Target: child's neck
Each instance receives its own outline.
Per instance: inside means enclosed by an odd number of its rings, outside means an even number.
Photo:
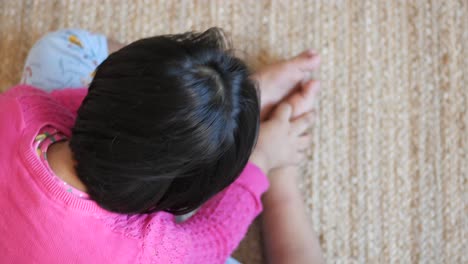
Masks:
[[[84,184],[80,180],[77,175],[75,168],[75,162],[73,159],[71,150],[69,146],[68,141],[62,141],[50,145],[47,151],[48,163],[55,175],[60,178],[68,184],[81,191],[86,192],[86,188]]]

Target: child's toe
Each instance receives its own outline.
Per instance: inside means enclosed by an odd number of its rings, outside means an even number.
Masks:
[[[299,67],[301,70],[306,71],[312,71],[318,68],[320,64],[320,57],[316,51],[312,50],[306,50],[290,60],[290,63],[296,67]]]

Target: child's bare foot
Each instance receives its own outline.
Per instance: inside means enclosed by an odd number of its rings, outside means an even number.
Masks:
[[[318,86],[318,82],[307,82],[311,72],[317,69],[320,63],[320,58],[317,53],[311,50],[308,50],[303,52],[294,58],[267,66],[256,73],[251,77],[258,81],[261,92],[262,119],[266,118],[268,114],[274,106],[276,104],[287,96],[292,96],[295,91],[299,91],[299,95],[303,97],[315,96]],[[298,106],[298,109],[294,109],[294,116],[297,116],[296,110],[303,113],[308,111]]]

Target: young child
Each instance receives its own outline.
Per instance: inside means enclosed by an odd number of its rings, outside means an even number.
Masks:
[[[105,37],[78,30],[64,30],[47,35],[35,45],[27,59],[23,83],[0,95],[0,136],[3,140],[0,156],[0,189],[2,194],[0,228],[3,237],[0,243],[0,254],[6,263],[224,263],[243,237],[249,225],[262,209],[260,197],[268,187],[267,173],[272,169],[297,163],[302,157],[301,151],[308,145],[307,125],[310,118],[306,105],[315,95],[319,85],[314,81],[305,82],[299,92],[290,94],[296,84],[318,65],[318,57],[312,52],[305,52],[296,59],[295,69],[276,77],[277,67],[253,77],[245,64],[231,52],[222,31],[213,27],[205,32],[160,36],[139,40],[107,56],[107,43]],[[198,212],[184,223],[176,223],[174,216],[190,212],[198,208]],[[287,100],[294,108],[284,103],[271,112],[272,106],[288,96]],[[89,88],[60,89],[66,87],[84,87],[90,82]],[[261,99],[256,88],[256,81],[261,88]],[[266,120],[260,125],[260,111]]]

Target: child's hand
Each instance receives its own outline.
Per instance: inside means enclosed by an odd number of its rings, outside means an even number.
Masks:
[[[269,119],[261,124],[260,128],[260,132],[257,144],[249,160],[262,169],[264,173],[268,173],[272,169],[284,166],[297,164],[303,159],[303,151],[309,147],[310,137],[306,132],[311,118],[311,113],[307,113],[291,122],[292,108],[288,103],[283,103],[278,106]]]

